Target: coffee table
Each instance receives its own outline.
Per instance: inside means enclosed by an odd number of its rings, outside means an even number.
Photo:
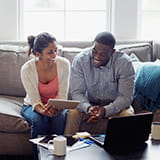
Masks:
[[[68,152],[67,152],[66,156],[62,156],[62,157],[55,156],[49,151],[43,147],[39,146],[40,155],[39,153],[40,160],[116,160],[154,160],[159,159],[160,147],[160,141],[154,141],[149,139],[146,143],[146,147],[141,150],[130,153],[120,154],[114,154],[109,153],[106,151],[101,147],[96,144],[93,144],[89,147],[83,148],[81,149]]]

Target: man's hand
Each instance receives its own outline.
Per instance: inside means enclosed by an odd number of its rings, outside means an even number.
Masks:
[[[88,115],[87,113],[88,118],[87,123],[96,123],[100,118],[104,117],[105,113],[105,111],[104,107],[96,106],[90,106],[88,110]]]

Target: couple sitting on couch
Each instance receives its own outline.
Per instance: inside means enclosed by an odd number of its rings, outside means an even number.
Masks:
[[[57,45],[56,39],[48,33],[42,33],[35,37],[30,35],[28,38],[29,49],[28,54],[33,54],[37,57],[30,60],[23,65],[21,71],[21,79],[27,94],[24,100],[24,104],[22,108],[22,114],[31,125],[31,137],[34,138],[41,134],[64,134],[73,134],[79,130],[79,126],[83,117],[89,125],[92,124],[99,126],[101,122],[107,117],[120,114],[121,115],[126,115],[133,114],[133,109],[129,107],[132,101],[134,82],[134,70],[131,62],[126,54],[115,51],[114,47],[115,45],[115,38],[110,32],[101,32],[96,36],[92,47],[85,50],[74,58],[71,70],[71,82],[70,86],[72,99],[81,101],[77,111],[77,109],[71,110],[60,110],[52,106],[46,105],[49,98],[67,99],[70,77],[70,65],[69,61],[56,55]],[[68,113],[66,118],[66,112]]]

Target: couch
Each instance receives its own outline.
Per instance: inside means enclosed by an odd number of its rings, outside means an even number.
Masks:
[[[32,155],[32,144],[28,141],[30,134],[30,127],[27,122],[20,114],[21,107],[23,103],[23,99],[25,95],[25,92],[21,82],[20,75],[20,69],[23,64],[30,58],[25,54],[27,47],[26,42],[18,41],[4,41],[0,43],[0,155]],[[160,58],[160,43],[153,41],[124,41],[122,42],[117,42],[116,48],[128,54],[128,55],[135,54],[142,63],[146,61],[154,61],[158,58]],[[72,62],[74,56],[78,53],[84,48],[91,46],[93,42],[84,41],[82,42],[60,42],[58,49],[58,55],[65,57]],[[137,99],[137,101],[133,104],[135,109],[136,113],[144,112]],[[154,121],[160,121],[160,112],[158,109],[154,114]]]

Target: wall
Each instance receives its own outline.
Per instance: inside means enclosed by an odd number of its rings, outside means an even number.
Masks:
[[[17,40],[17,0],[0,0],[0,40]]]
[[[115,35],[118,40],[125,40],[132,39],[132,40],[137,38],[138,32],[138,4],[138,0],[109,0],[112,4],[113,8],[112,13],[112,18],[113,18],[111,26],[111,30]],[[0,32],[0,40],[18,40],[18,17],[17,10],[18,6],[17,4],[18,0],[0,0],[0,17],[1,21]]]
[[[135,40],[138,36],[139,16],[139,5],[138,1],[141,1],[139,0],[112,0],[113,11],[112,12],[112,31],[115,35],[117,39],[122,40],[126,40],[130,39],[131,40]]]

